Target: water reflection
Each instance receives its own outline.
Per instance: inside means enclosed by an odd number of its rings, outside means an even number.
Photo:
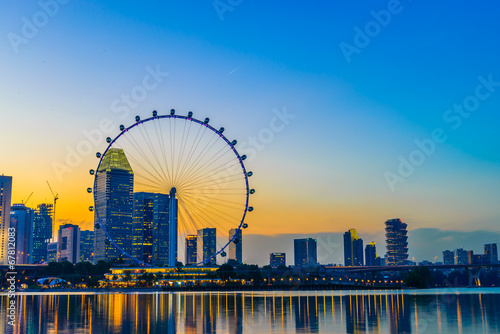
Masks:
[[[338,291],[294,292],[244,292],[180,293],[80,294],[72,295],[56,294],[18,295],[16,301],[16,328],[7,325],[7,296],[0,296],[0,328],[6,333],[213,333],[218,332],[241,333],[282,333],[286,332],[309,333],[329,332],[342,333],[484,333],[500,331],[500,289],[463,289],[459,290],[430,290],[422,292],[386,291],[382,292]]]

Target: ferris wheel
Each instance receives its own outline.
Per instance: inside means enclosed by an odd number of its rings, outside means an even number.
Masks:
[[[227,256],[226,248],[232,243],[236,245],[240,242],[241,230],[248,227],[244,217],[254,209],[249,204],[250,195],[256,192],[249,187],[249,178],[254,174],[245,168],[244,161],[247,157],[238,153],[236,140],[229,140],[224,134],[225,128],[213,128],[208,117],[202,121],[194,118],[191,111],[185,116],[176,114],[174,109],[162,116],[155,110],[150,118],[135,117],[135,123],[129,126],[120,125],[120,133],[114,138],[106,138],[107,146],[103,153],[96,153],[99,162],[96,168],[89,171],[94,178],[94,186],[86,190],[94,195],[94,205],[88,208],[94,212],[96,259],[128,258],[140,265],[165,265],[172,266],[178,261],[192,265],[213,264]],[[187,242],[194,237],[197,242],[197,253],[193,259],[192,245]]]

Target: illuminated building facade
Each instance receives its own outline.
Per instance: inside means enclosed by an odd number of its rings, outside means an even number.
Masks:
[[[365,262],[366,266],[376,266],[380,264],[378,262],[377,264],[376,244],[375,242],[371,242],[366,246],[365,251]]]
[[[197,231],[197,263],[201,263],[215,265],[216,263],[216,258],[212,257],[216,252],[216,228],[205,228]]]
[[[497,244],[495,243],[491,243],[493,244],[485,244],[484,247],[484,254],[486,258],[487,263],[491,264],[495,264],[498,263],[498,257]]]
[[[197,236],[195,235],[188,235],[185,240],[185,265],[192,265],[197,263]]]
[[[80,262],[92,262],[93,260],[94,237],[94,231],[82,230],[80,232]]]
[[[303,239],[294,239],[294,260],[295,266],[312,266],[317,264],[317,243],[316,239],[308,238]]]
[[[281,265],[285,265],[286,267],[286,253],[270,253],[270,266],[274,269],[278,268]]]
[[[32,262],[33,233],[34,215],[34,211],[23,204],[15,204],[11,206],[10,219],[10,223],[13,228],[15,228],[16,234],[16,264],[31,264]]]
[[[7,249],[8,243],[8,234],[10,226],[11,195],[12,193],[12,177],[8,176],[1,175],[0,178],[0,264],[8,264],[8,253]]]
[[[60,225],[58,233],[57,252],[57,261],[60,262],[66,261],[70,262],[74,264],[78,263],[80,258],[80,230],[79,226],[70,224]]]
[[[397,265],[406,265],[408,259],[407,224],[403,223],[401,219],[395,218],[397,219],[391,219],[386,221],[385,225],[386,237],[386,266]]]
[[[362,266],[364,261],[363,258],[363,241],[357,234],[356,229],[350,229],[349,231],[345,232],[343,237],[344,239],[344,266]]]
[[[134,175],[131,167],[123,150],[116,148],[111,148],[105,155],[97,172],[96,196],[95,211],[95,223],[99,221],[106,229],[113,241],[128,254],[131,254],[132,248],[132,223],[133,191]],[[107,239],[106,234],[99,224],[95,224],[94,247],[94,262],[97,263],[100,259],[108,262],[121,256],[121,252],[111,243]]]
[[[47,242],[46,245],[46,257],[44,261],[48,263],[53,262],[57,262],[58,258],[58,243],[56,242]]]
[[[53,204],[41,204],[37,206],[34,214],[33,235],[33,240],[32,263],[39,263],[48,261],[47,254],[47,246],[50,241],[52,237],[52,214]]]
[[[170,225],[169,216],[169,207],[170,199],[169,195],[154,193],[139,192],[134,194],[133,219],[133,225],[132,256],[146,263],[157,265],[170,265],[169,260],[170,249],[169,244]],[[176,252],[176,244],[174,244],[171,249]],[[176,237],[178,232],[175,228],[173,232]]]

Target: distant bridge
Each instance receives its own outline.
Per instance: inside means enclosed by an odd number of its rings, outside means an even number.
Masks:
[[[439,269],[443,270],[458,269],[465,269],[469,275],[469,286],[481,286],[479,277],[480,273],[483,268],[496,268],[500,267],[500,263],[491,263],[489,264],[460,264],[446,265],[442,264],[436,265],[437,264],[425,265],[406,265],[384,266],[324,266],[325,269],[353,273],[382,272],[399,272],[412,270],[418,268]]]

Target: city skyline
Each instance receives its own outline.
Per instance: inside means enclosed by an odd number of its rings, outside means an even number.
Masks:
[[[317,239],[308,238],[294,239],[294,262],[297,266],[296,254],[303,253],[299,258],[298,263],[307,262],[323,265],[340,265],[355,266],[372,265],[376,266],[393,265],[403,265],[415,263],[432,263],[459,264],[496,263],[498,259],[496,242],[484,243],[484,254],[474,254],[474,250],[466,250],[457,247],[453,252],[442,250],[443,262],[438,261],[439,256],[408,260],[407,256],[408,248],[407,225],[398,218],[385,221],[385,237],[387,253],[385,258],[377,256],[376,241],[371,241],[363,251],[363,240],[357,233],[356,229],[350,229],[342,235],[344,248],[343,252],[344,260],[332,261],[332,256],[339,255],[338,246],[328,235],[320,237],[320,250],[319,258],[323,261],[318,261]],[[61,260],[61,244],[52,239],[47,238],[51,234],[52,222],[52,204],[39,204],[35,210],[28,208],[23,204],[11,204],[10,211],[11,226],[20,232],[16,236],[16,263],[48,262]],[[158,217],[169,215],[167,202],[171,202],[168,195],[142,192],[133,192],[134,201],[132,218],[134,222],[133,235],[136,236],[137,222],[145,228],[149,228],[148,235],[153,233],[153,219],[158,228]],[[249,263],[238,259],[243,257],[242,250],[242,230],[229,229],[230,242],[233,236],[239,241],[229,243],[226,251],[230,253],[226,260],[235,260],[239,263]],[[215,245],[217,238],[214,229],[206,228],[198,231],[200,236],[205,234],[204,230],[211,231],[208,236],[211,250],[201,252],[203,258],[195,261],[185,261],[185,264],[192,264],[199,260],[204,261],[210,254],[216,251]],[[71,262],[84,260],[80,255],[80,246],[83,252],[86,251],[87,260],[92,261],[89,254],[93,254],[94,248],[87,241],[88,237],[83,238],[78,244],[78,253]],[[144,244],[151,246],[149,251],[142,251],[149,257],[149,261],[132,250],[132,256],[142,261],[151,263],[156,236],[152,238],[143,237]],[[302,259],[308,251],[297,250],[297,242],[308,242],[311,239],[314,243],[313,251],[315,260]],[[118,157],[121,153],[117,150],[118,155],[110,155],[112,163],[108,160],[104,165],[103,169],[109,172],[116,168],[123,167],[124,160]],[[190,250],[191,257],[196,256],[197,250],[197,235],[187,235],[185,242],[185,259],[187,259],[188,241],[195,252]],[[30,229],[41,230],[36,235],[38,241],[30,240],[33,236],[29,233]],[[60,236],[61,228],[70,227],[77,227],[80,236],[79,227],[71,224],[60,225],[58,232]],[[262,265],[265,263],[264,257],[252,262]],[[280,253],[271,253],[271,259],[274,254],[286,257],[286,252]],[[167,264],[168,260],[164,259],[156,262],[158,264]],[[257,259],[250,249],[250,258]],[[86,235],[95,232],[82,230]],[[167,206],[166,211],[156,207]],[[13,181],[7,177],[9,184]],[[35,246],[39,249],[33,253]],[[287,236],[289,244],[291,236]],[[169,194],[175,193],[174,188]],[[448,252],[451,259],[447,260]],[[163,257],[169,255],[164,252]],[[218,264],[215,260],[211,264]],[[325,258],[325,252],[329,259]],[[157,234],[159,229],[155,228]]]
[[[3,110],[0,130],[5,139],[16,138],[3,147],[0,172],[14,177],[12,203],[22,203],[33,192],[27,206],[33,208],[42,203],[52,203],[53,197],[46,183],[47,179],[58,196],[56,224],[74,223],[84,230],[93,229],[93,214],[87,211],[93,200],[83,194],[94,183],[87,170],[96,167],[95,153],[106,146],[105,138],[117,136],[119,124],[132,125],[135,115],[148,116],[155,109],[164,114],[172,108],[185,115],[191,109],[198,118],[210,117],[216,126],[225,126],[230,137],[239,140],[238,151],[249,156],[247,165],[256,172],[251,185],[258,190],[251,203],[258,209],[249,217],[247,235],[274,237],[265,252],[280,251],[280,234],[287,232],[307,237],[309,233],[340,233],[351,227],[377,237],[373,238],[381,247],[380,224],[392,217],[400,217],[408,224],[410,258],[427,259],[440,255],[441,249],[412,246],[412,233],[429,232],[429,239],[453,238],[459,248],[464,232],[475,245],[481,245],[482,235],[498,236],[499,143],[494,126],[499,118],[497,47],[490,43],[499,27],[488,4],[471,6],[461,2],[451,7],[437,4],[431,17],[423,6],[401,2],[402,10],[363,47],[356,46],[357,31],[376,19],[369,13],[385,10],[387,3],[326,4],[283,12],[284,26],[275,27],[275,15],[281,12],[276,4],[267,4],[268,12],[256,4],[241,4],[221,19],[210,3],[192,7],[185,4],[69,4],[60,6],[56,15],[31,38],[16,46],[10,38],[4,38],[0,48],[5,57],[2,66],[7,80],[2,81]],[[2,31],[23,36],[24,17],[29,21],[42,9],[38,3],[0,3]],[[393,192],[386,178],[386,171],[404,179],[395,179]],[[354,45],[359,51],[346,56],[345,45]],[[457,17],[468,17],[459,27],[453,19]]]

